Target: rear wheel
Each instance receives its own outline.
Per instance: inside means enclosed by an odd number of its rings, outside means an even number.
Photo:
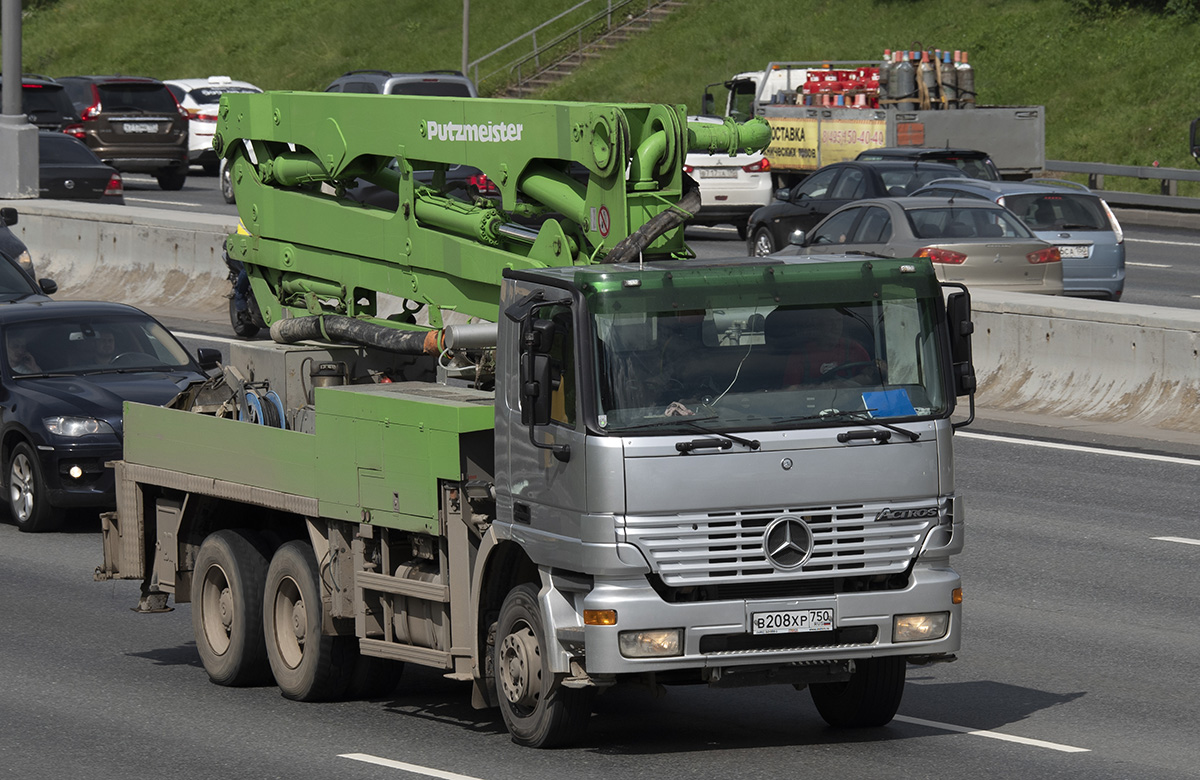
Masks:
[[[228,162],[222,158],[219,164],[219,173],[220,189],[225,202],[231,204],[235,203],[235,197],[232,186],[231,175]]]
[[[249,307],[240,311],[237,309],[235,300],[231,298],[229,302],[229,315],[232,328],[236,335],[242,338],[252,338],[258,334],[261,329],[255,324]]]
[[[843,682],[810,684],[810,693],[819,713],[829,725],[840,728],[882,727],[893,719],[901,701],[905,682],[906,660],[903,656],[856,660],[856,670],[850,680]]]
[[[192,586],[192,625],[198,652],[211,681],[224,687],[268,684],[271,679],[262,628],[262,597],[268,561],[245,532],[226,529],[211,534],[202,543],[194,566]]]
[[[765,227],[760,227],[755,232],[749,247],[751,256],[766,256],[773,253],[776,249],[775,242],[769,230]]]
[[[155,176],[161,189],[168,191],[177,191],[182,189],[186,180],[186,170],[172,169],[164,169]]]
[[[550,670],[544,641],[544,627],[535,586],[528,584],[516,586],[508,595],[501,608],[497,624],[494,666],[496,689],[504,722],[515,744],[541,748],[567,744],[580,737],[586,728],[591,711],[594,689],[588,688],[577,689],[565,688]]]
[[[55,511],[49,504],[39,461],[35,453],[28,443],[20,442],[14,447],[9,461],[8,482],[10,510],[14,522],[21,531],[32,532],[51,530],[61,523],[61,514]]]
[[[263,624],[271,670],[284,697],[301,701],[319,701],[337,699],[344,695],[357,659],[357,644],[354,637],[325,635],[322,631],[323,621],[322,602],[317,563],[312,548],[303,542],[293,541],[284,544],[274,554],[267,572],[263,606]]]

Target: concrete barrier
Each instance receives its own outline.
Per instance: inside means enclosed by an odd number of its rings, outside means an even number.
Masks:
[[[203,214],[183,214],[166,210],[106,204],[89,205],[60,201],[1,201],[0,205],[16,207],[20,221],[10,229],[25,242],[33,258],[36,276],[53,278],[61,290],[55,297],[76,299],[87,298],[124,302],[141,307],[171,307],[222,312],[226,310],[227,272],[221,256],[225,237],[236,230],[237,220],[234,216]]]
[[[1043,296],[1011,294],[979,289],[972,291],[976,328],[973,344],[979,387],[979,408],[1103,424],[1127,424],[1181,433],[1200,433],[1200,311]],[[224,237],[236,229],[236,217],[219,215],[194,215],[126,206],[78,206],[64,202],[8,201],[20,211],[20,221],[14,228],[30,248],[38,274],[56,279],[63,298],[93,297],[121,301],[152,310],[173,307],[224,316],[228,286],[221,253]]]

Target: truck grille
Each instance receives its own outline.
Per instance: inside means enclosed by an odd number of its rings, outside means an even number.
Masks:
[[[742,583],[772,582],[897,574],[905,572],[929,530],[939,521],[937,517],[874,519],[882,511],[931,506],[928,501],[920,502],[723,512],[666,516],[626,516],[626,539],[644,552],[652,568],[669,588],[710,585],[737,580]],[[786,571],[776,570],[765,556],[764,534],[768,524],[784,514],[802,518],[813,535],[812,555],[800,568]]]

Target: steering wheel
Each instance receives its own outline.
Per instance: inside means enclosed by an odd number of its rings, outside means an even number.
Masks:
[[[853,375],[869,368],[874,372],[876,378],[881,382],[882,378],[880,372],[879,366],[872,360],[856,361],[843,364],[834,367],[820,373],[819,377],[819,381],[823,382],[836,378],[849,378]]]
[[[115,355],[108,361],[110,365],[119,363],[128,359],[139,359],[144,357],[144,353],[136,352],[125,352],[123,353],[119,353]]]

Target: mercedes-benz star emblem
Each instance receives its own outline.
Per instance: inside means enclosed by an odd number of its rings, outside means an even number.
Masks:
[[[811,531],[801,518],[791,516],[782,516],[771,522],[765,530],[763,546],[767,559],[779,570],[793,570],[803,565],[809,558],[812,552],[813,538]]]

